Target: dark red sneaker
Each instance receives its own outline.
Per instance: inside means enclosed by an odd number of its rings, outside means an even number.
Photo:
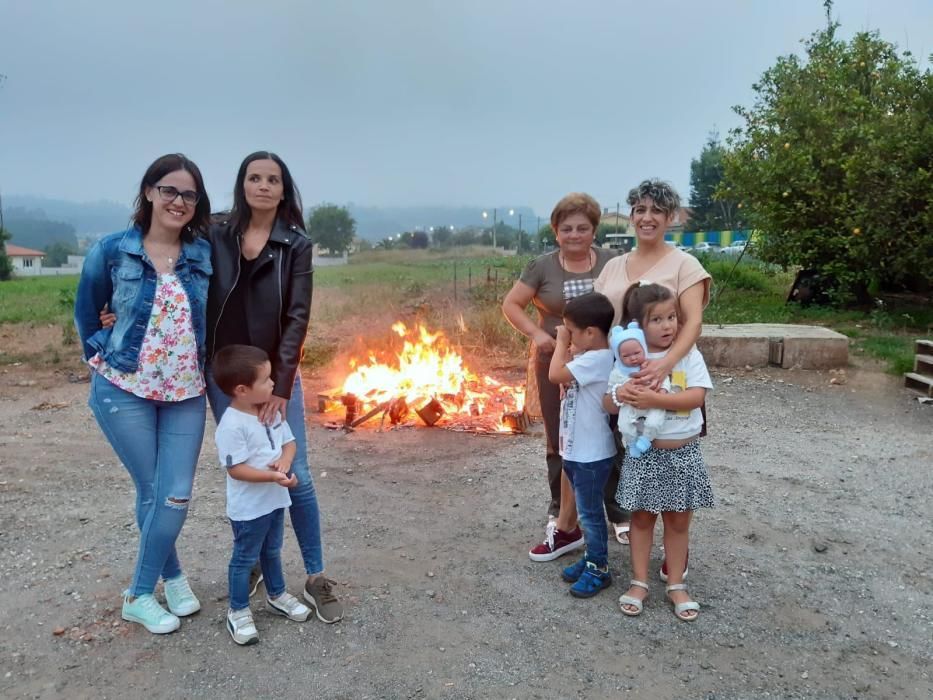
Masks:
[[[666,558],[665,559],[660,570],[659,575],[661,581],[666,583],[668,580],[668,574]],[[683,578],[686,579],[689,570],[688,566],[689,562],[689,549],[685,563],[685,568],[683,574]]]
[[[578,526],[574,530],[567,532],[561,531],[556,527],[556,523],[552,521],[546,526],[546,537],[544,542],[536,546],[529,551],[529,556],[532,561],[539,562],[552,561],[566,554],[584,547],[585,541],[582,531]]]

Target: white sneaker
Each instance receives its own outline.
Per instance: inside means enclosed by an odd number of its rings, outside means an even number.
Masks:
[[[312,611],[295,597],[284,591],[278,598],[267,598],[267,602],[270,609],[273,613],[285,616],[293,621],[302,622],[306,621]]]
[[[181,622],[177,616],[165,610],[158,602],[152,594],[144,594],[136,597],[132,601],[128,590],[124,594],[124,600],[121,613],[122,619],[139,624],[153,634],[164,634],[172,632],[178,629]]]
[[[227,618],[227,628],[234,642],[240,645],[252,645],[259,641],[258,634],[251,611],[248,607],[241,610],[235,611],[228,609]]]
[[[193,592],[184,574],[181,574],[173,579],[163,580],[164,590],[167,606],[174,615],[182,617],[194,614],[201,609],[201,604]]]

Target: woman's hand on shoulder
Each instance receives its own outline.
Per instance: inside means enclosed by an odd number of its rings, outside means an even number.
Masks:
[[[276,420],[276,414],[280,414],[282,420],[285,420],[286,414],[287,400],[273,395],[262,407],[259,412],[258,417],[261,423],[268,426],[274,424]]]

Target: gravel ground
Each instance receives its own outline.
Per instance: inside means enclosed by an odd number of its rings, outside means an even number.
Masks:
[[[68,382],[65,374],[10,366],[0,373],[0,693],[5,697],[113,698],[117,697],[508,698],[642,697],[663,698],[928,698],[933,696],[933,572],[931,484],[933,406],[922,406],[892,378],[867,369],[840,374],[775,371],[717,372],[710,407],[711,432],[703,445],[719,503],[696,518],[691,547],[690,590],[703,607],[696,624],[677,622],[656,578],[643,616],[624,618],[616,605],[628,576],[628,549],[611,543],[614,586],[587,602],[571,598],[558,576],[563,561],[534,564],[525,552],[543,533],[546,488],[541,437],[487,437],[422,428],[342,433],[325,430],[320,416],[311,415],[312,460],[323,511],[328,568],[348,606],[341,624],[293,623],[259,611],[260,645],[238,649],[225,633],[226,567],[232,539],[223,509],[224,485],[208,430],[190,515],[178,548],[204,609],[173,634],[160,638],[119,620],[120,593],[132,569],[136,544],[131,483],[101,436],[84,402],[88,385]],[[297,593],[303,580],[295,538],[286,532],[285,564],[290,589]],[[322,388],[309,376],[309,395]]]

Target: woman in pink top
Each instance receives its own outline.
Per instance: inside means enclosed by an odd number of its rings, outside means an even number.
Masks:
[[[664,242],[664,235],[680,205],[679,195],[668,183],[658,180],[646,180],[630,191],[627,200],[631,208],[630,218],[636,234],[637,245],[634,250],[608,262],[595,281],[595,290],[607,296],[616,308],[615,324],[619,323],[622,316],[622,300],[629,287],[642,279],[671,288],[678,300],[678,318],[681,324],[677,337],[668,354],[662,359],[649,361],[636,376],[656,388],[670,372],[674,365],[685,356],[701,335],[703,311],[709,300],[710,276],[695,257]]]
[[[674,365],[688,353],[701,334],[703,310],[708,302],[711,277],[695,257],[664,242],[664,236],[680,206],[680,197],[670,184],[660,180],[645,180],[629,192],[627,202],[631,208],[630,217],[635,230],[637,245],[634,250],[607,262],[596,279],[594,290],[608,296],[616,311],[614,324],[618,324],[622,316],[622,300],[629,287],[643,280],[663,285],[673,290],[678,300],[678,317],[681,327],[672,346],[664,358],[649,361],[632,377],[656,389],[670,373]],[[561,502],[560,522],[575,521],[576,508],[571,488]],[[618,389],[618,397],[621,402],[634,401],[632,381]],[[618,474],[613,474],[609,481],[618,480]],[[619,540],[625,535],[617,530]]]

